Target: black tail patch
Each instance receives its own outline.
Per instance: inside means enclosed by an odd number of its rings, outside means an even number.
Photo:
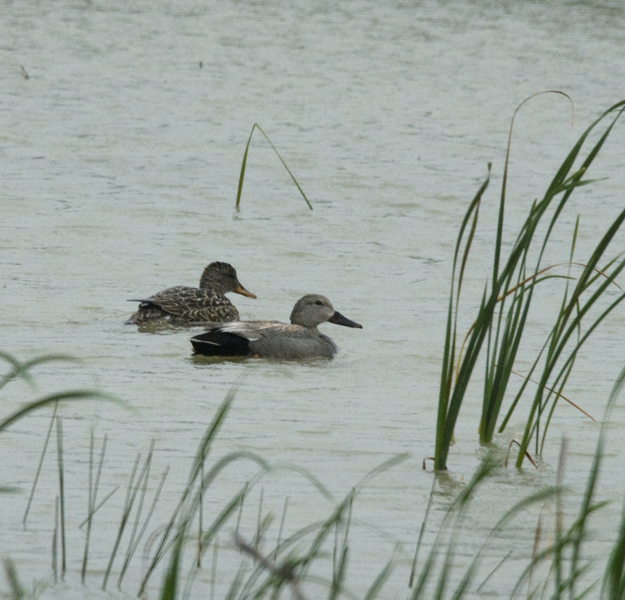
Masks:
[[[211,331],[192,337],[190,340],[193,346],[195,354],[199,354],[207,356],[247,356],[251,354],[249,344],[249,340],[236,334],[219,331]]]

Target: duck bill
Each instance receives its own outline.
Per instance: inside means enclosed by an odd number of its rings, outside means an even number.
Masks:
[[[362,330],[362,325],[351,320],[347,318],[337,311],[333,315],[329,320],[329,322],[339,325],[354,328],[361,328]]]
[[[237,288],[234,291],[234,292],[244,296],[256,299],[257,297],[256,295],[248,291],[240,284],[239,284]]]

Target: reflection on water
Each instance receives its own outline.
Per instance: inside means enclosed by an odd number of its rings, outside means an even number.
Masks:
[[[121,486],[95,520],[90,562],[95,589],[106,566],[135,457],[156,441],[150,486],[155,488],[165,467],[171,467],[150,532],[164,525],[176,504],[203,433],[234,381],[240,383],[215,452],[254,451],[271,463],[287,461],[310,470],[338,499],[384,459],[408,450],[412,457],[373,480],[356,501],[353,547],[361,553],[350,560],[350,583],[358,594],[391,555],[395,540],[403,544],[400,565],[387,585],[389,595],[401,598],[433,479],[420,465],[432,453],[450,263],[460,218],[493,161],[493,178],[483,218],[496,206],[510,116],[520,100],[539,90],[562,89],[575,100],[575,123],[569,130],[570,108],[561,97],[537,97],[518,115],[511,155],[506,234],[512,236],[519,219],[542,191],[583,128],[622,96],[624,19],[621,5],[465,2],[309,4],[240,2],[218,5],[119,4],[29,3],[19,0],[3,6],[0,27],[5,68],[1,73],[0,145],[2,180],[2,348],[23,359],[55,351],[81,357],[83,365],[42,365],[36,372],[40,392],[98,386],[129,401],[132,411],[98,403],[63,406],[67,526],[72,537],[68,581],[77,582],[84,533],[77,528],[86,515],[90,430],[109,438],[101,494]],[[322,292],[364,327],[361,337],[337,327],[331,332],[341,351],[331,363],[298,364],[232,360],[209,361],[191,356],[190,330],[167,329],[144,335],[123,324],[135,307],[125,300],[179,282],[192,282],[211,259],[233,262],[259,300],[236,299],[242,318],[286,320],[295,301],[305,293]],[[48,575],[57,480],[54,452],[48,452],[25,532],[19,522],[48,427],[49,413],[41,410],[0,436],[5,464],[2,484],[19,486],[21,493],[3,497],[4,554],[12,554],[24,581]],[[507,471],[492,481],[480,500],[483,511],[472,516],[478,531],[491,524],[489,516],[518,498],[520,488],[551,481],[562,433],[572,438],[566,484],[582,488],[599,428],[566,405],[557,410],[543,472],[536,476]],[[578,249],[581,257],[622,207],[621,131],[614,131],[592,176],[610,178],[580,191],[553,248],[554,260],[566,260],[577,212],[582,213]],[[568,393],[599,419],[622,360],[622,311],[614,314],[580,357]],[[279,516],[289,496],[288,529],[328,515],[332,505],[313,493],[307,480],[289,475],[263,483],[265,509]],[[451,481],[464,483],[477,466],[477,402],[467,404],[450,458]],[[240,214],[233,211],[241,160],[252,124],[258,122],[269,135],[313,204],[310,212],[271,147],[259,136],[251,141]],[[490,271],[491,230],[479,229],[474,248],[475,270],[465,292],[480,291]],[[240,466],[223,474],[223,486],[208,503],[214,508],[254,474],[254,468]],[[519,562],[529,556],[535,513],[510,529]],[[621,451],[612,444],[606,471],[614,475],[604,484],[607,496],[620,497]],[[34,395],[28,385],[16,382],[3,397],[6,414]],[[133,594],[144,560],[137,557],[122,587]],[[258,501],[249,499],[247,525],[257,518]],[[519,414],[501,445],[520,430],[524,418]],[[490,580],[491,590],[504,589],[508,577]],[[239,563],[223,551],[223,569]],[[540,343],[546,318],[536,314]],[[493,562],[509,551],[503,540]],[[599,529],[599,544],[612,534]],[[81,594],[71,585],[63,597]]]

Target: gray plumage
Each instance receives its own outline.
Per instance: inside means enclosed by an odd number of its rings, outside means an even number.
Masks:
[[[126,323],[131,324],[164,323],[172,325],[190,325],[198,323],[235,321],[239,319],[239,314],[236,308],[224,294],[233,292],[256,299],[256,296],[244,288],[237,278],[236,270],[230,264],[221,262],[212,262],[205,268],[201,277],[199,288],[178,286],[166,289],[146,299],[133,301],[140,302],[138,311],[132,315]]]
[[[330,301],[324,295],[310,294],[301,298],[295,305],[290,318],[291,324],[274,321],[240,321],[212,324],[206,332],[190,339],[196,353],[209,356],[247,356],[282,359],[332,358],[337,353],[337,347],[333,340],[316,329],[321,323],[328,322],[355,328],[362,328],[362,325],[348,319],[334,309]]]

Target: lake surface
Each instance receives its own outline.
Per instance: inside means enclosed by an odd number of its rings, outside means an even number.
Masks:
[[[492,175],[475,244],[463,323],[468,330],[491,264],[492,235],[511,117],[522,100],[539,91],[562,90],[575,102],[554,94],[535,97],[517,116],[511,153],[506,230],[509,239],[583,131],[605,110],[625,97],[625,13],[621,2],[497,2],[485,1],[367,2],[71,2],[17,0],[0,6],[0,249],[1,349],[23,360],[49,353],[73,354],[81,363],[48,363],[35,368],[37,390],[17,381],[2,389],[3,416],[30,400],[57,391],[95,387],[121,398],[132,408],[96,401],[62,404],[68,559],[65,584],[52,585],[52,538],[58,482],[55,436],[49,445],[25,530],[21,522],[51,418],[50,407],[23,419],[0,436],[3,484],[20,490],[3,496],[1,554],[13,558],[22,582],[45,587],[44,598],[97,597],[119,523],[127,483],[139,452],[143,460],[155,441],[148,488],[153,495],[166,468],[171,467],[146,537],[161,530],[178,502],[202,436],[232,385],[238,382],[235,400],[214,448],[215,460],[233,451],[254,452],[270,463],[289,463],[309,470],[336,498],[326,501],[300,473],[279,469],[253,488],[240,521],[243,538],[253,539],[259,506],[276,517],[266,535],[267,550],[276,539],[286,497],[285,534],[330,515],[334,505],[378,465],[403,452],[410,457],[366,484],[355,501],[348,586],[361,596],[394,553],[398,564],[381,597],[406,598],[410,565],[435,476],[421,462],[432,455],[451,262],[461,218],[492,164]],[[192,357],[186,329],[143,333],[123,324],[140,299],[172,285],[196,285],[204,266],[215,259],[233,263],[243,284],[259,298],[232,297],[244,319],[287,319],[295,301],[305,293],[324,293],[344,315],[364,325],[362,330],[322,326],[341,348],[332,362],[207,361]],[[561,437],[569,437],[565,483],[573,488],[569,510],[575,514],[600,427],[564,403],[557,410],[541,470],[500,469],[479,495],[468,529],[484,536],[499,515],[525,492],[554,482]],[[554,238],[551,261],[567,261],[576,216],[582,215],[576,255],[581,262],[624,205],[623,124],[619,122],[593,169],[592,178],[607,178],[577,192]],[[582,353],[567,389],[569,397],[600,421],[613,383],[623,365],[624,306],[612,314]],[[445,506],[475,471],[483,454],[477,440],[480,390],[478,386],[462,412],[449,462],[449,477],[440,482],[426,542],[430,545]],[[625,414],[619,405],[613,412],[600,495],[615,502],[597,517],[590,550],[600,559],[609,550],[623,495],[623,449],[618,441]],[[508,564],[473,597],[506,595],[530,555],[539,508],[509,526],[485,561],[485,575],[512,549]],[[121,486],[95,517],[86,588],[80,585],[91,430],[98,453],[105,435],[108,444],[98,498]],[[245,460],[227,468],[207,499],[206,521],[258,470]],[[241,558],[233,543],[234,522],[219,535],[217,594],[222,597]],[[313,205],[311,212],[276,155],[258,130],[253,133],[239,213],[235,201],[243,152],[254,123],[258,123],[279,151]],[[103,597],[135,596],[152,546],[144,539],[118,592]],[[562,290],[555,285],[533,316],[538,346],[549,328],[548,312]],[[502,449],[523,431],[521,410],[497,443]],[[211,587],[210,551],[194,588],[199,597]],[[461,548],[461,561],[467,561],[481,541],[470,533]],[[122,563],[119,555],[107,588],[114,591]],[[326,588],[310,583],[302,591],[311,598]],[[610,257],[623,250],[621,234]]]

